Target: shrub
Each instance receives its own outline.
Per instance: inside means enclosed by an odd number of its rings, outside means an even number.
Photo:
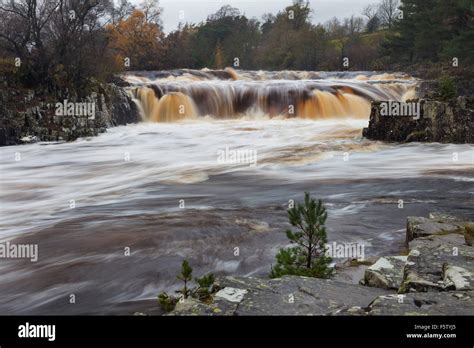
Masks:
[[[203,301],[210,298],[215,280],[214,274],[210,273],[199,278],[194,278],[194,280],[197,285],[193,287],[189,287],[189,283],[193,280],[192,274],[193,270],[188,261],[184,260],[181,266],[181,273],[176,277],[184,283],[182,288],[176,291],[178,296],[169,295],[165,292],[160,293],[158,296],[158,300],[161,307],[168,312],[172,311],[175,307],[178,301],[186,299],[190,297],[196,298]]]

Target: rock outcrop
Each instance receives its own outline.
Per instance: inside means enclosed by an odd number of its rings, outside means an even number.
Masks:
[[[403,268],[407,260],[407,256],[390,256],[388,257],[382,257],[373,265],[367,268],[365,272],[363,284],[369,286],[389,289],[398,290],[403,277]]]
[[[98,86],[85,98],[80,100],[75,96],[69,95],[54,97],[40,90],[31,90],[0,88],[0,146],[13,145],[37,141],[57,141],[61,140],[68,141],[74,140],[80,137],[93,136],[105,131],[109,127],[139,122],[139,113],[135,104],[124,89],[113,84]],[[93,118],[86,116],[56,116],[56,103],[61,103],[66,99],[69,103],[85,102],[94,104],[95,114]]]
[[[245,294],[237,301],[232,301],[223,297],[216,296],[210,305],[188,300],[177,306],[171,315],[213,315],[217,314],[234,315],[328,315],[354,307],[366,307],[378,296],[390,294],[385,290],[338,282],[328,279],[324,279],[290,276],[274,279],[263,279],[247,277],[226,277],[218,279],[216,286],[223,290],[230,289],[234,292],[238,290]]]
[[[369,139],[393,142],[410,142],[414,141],[425,142],[458,143],[474,143],[474,97],[468,96],[461,96],[448,102],[432,100],[421,100],[412,101],[420,104],[420,118],[416,119],[408,116],[382,116],[381,108],[382,110],[381,102],[372,102],[370,118],[368,127],[363,129],[363,136]]]
[[[474,230],[474,223],[469,221],[464,221],[448,215],[442,215],[434,213],[431,213],[429,217],[407,217],[406,244],[408,247],[409,242],[417,238],[430,236],[437,234],[444,234],[457,233],[461,234],[468,233],[469,230]]]
[[[435,291],[474,290],[474,248],[465,244],[464,236],[458,234],[449,234],[445,235],[435,235],[419,238],[411,242],[409,246],[410,250],[404,269],[404,274],[402,282],[399,289],[399,293],[405,293],[413,291],[420,292]]]
[[[468,291],[464,292],[448,292],[440,293],[436,292],[422,293],[410,293],[402,295],[397,295],[381,296],[376,299],[370,304],[366,314],[371,315],[462,315],[466,315],[471,316],[474,312],[474,291]]]
[[[362,285],[350,284],[334,280],[291,276],[274,279],[264,279],[245,277],[225,277],[217,279],[212,300],[205,303],[190,299],[178,304],[169,315],[472,315],[474,311],[474,248],[466,242],[466,236],[472,232],[472,221],[433,212],[428,218],[416,217],[408,217],[406,237],[408,248],[408,255],[382,257],[374,264],[366,269]]]

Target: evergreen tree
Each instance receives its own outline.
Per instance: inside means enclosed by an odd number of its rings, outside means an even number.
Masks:
[[[214,274],[210,273],[199,278],[195,278],[195,282],[199,285],[198,286],[193,292],[195,296],[202,300],[203,300],[209,297],[215,280]]]
[[[472,53],[474,46],[474,14],[471,0],[402,0],[400,6],[403,16],[401,20],[397,21],[383,46],[386,50],[385,55],[391,57],[393,61],[398,63],[436,62],[440,60],[450,61],[454,56],[465,62],[465,66],[473,62]]]
[[[276,256],[277,264],[272,269],[270,276],[273,278],[285,275],[293,275],[323,278],[328,278],[332,273],[332,269],[328,267],[332,259],[326,255],[326,248],[327,238],[325,224],[327,217],[326,210],[321,200],[317,201],[311,198],[307,191],[305,194],[304,204],[299,204],[288,210],[289,221],[292,226],[297,228],[297,231],[287,230],[286,234],[291,243],[296,245],[285,249],[281,249]]]
[[[183,281],[184,285],[182,289],[177,291],[177,292],[181,294],[184,299],[188,298],[191,292],[188,287],[187,285],[192,279],[192,274],[193,270],[186,259],[182,262],[181,273],[176,277],[179,279]]]
[[[198,286],[191,287],[187,284],[193,280],[192,274],[193,270],[188,261],[184,260],[181,267],[181,273],[176,277],[180,280],[184,282],[184,287],[176,291],[179,296],[168,295],[165,291],[158,295],[158,300],[161,307],[168,312],[173,310],[178,302],[178,301],[186,299],[190,297],[196,298],[202,301],[205,301],[210,298],[213,289],[215,278],[213,274],[211,273],[193,279]]]

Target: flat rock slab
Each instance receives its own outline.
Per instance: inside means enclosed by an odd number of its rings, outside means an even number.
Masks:
[[[248,290],[235,311],[234,315],[325,315],[341,309],[354,306],[367,307],[377,296],[390,293],[386,290],[361,286],[323,279],[289,276],[275,279],[264,279],[237,277],[227,277],[219,279],[217,283],[219,287]]]
[[[364,279],[364,285],[374,287],[389,289],[398,290],[402,282],[404,266],[407,260],[407,256],[389,256],[387,257],[382,257],[374,264],[365,270]]]
[[[474,248],[465,244],[464,236],[457,234],[450,234],[446,235],[434,235],[417,239],[409,243],[410,252],[405,266],[402,284],[399,290],[400,293],[412,292],[469,290],[474,290]]]
[[[398,315],[402,316],[411,315],[473,315],[474,311],[474,291],[468,291],[464,292],[440,292],[418,293],[411,293],[400,295],[379,296],[369,307],[368,315]],[[355,315],[361,313],[354,310]]]
[[[456,218],[444,215],[438,215],[431,213],[430,218],[420,217],[407,217],[406,243],[408,244],[411,241],[418,238],[433,235],[439,235],[451,233],[465,234],[467,228],[468,230],[474,228],[474,222],[456,220]]]
[[[328,315],[352,307],[366,307],[378,296],[391,294],[386,290],[344,283],[331,280],[291,276],[287,276],[277,279],[263,279],[247,277],[226,277],[217,279],[215,285],[220,288],[221,296],[215,296],[210,304],[206,304],[193,299],[189,299],[177,304],[176,309],[167,315],[299,315]]]
[[[213,302],[209,304],[207,304],[195,299],[188,299],[181,302],[178,302],[175,308],[171,313],[164,314],[170,316],[232,316],[238,306],[238,303],[228,301],[224,299],[220,298],[215,298]]]

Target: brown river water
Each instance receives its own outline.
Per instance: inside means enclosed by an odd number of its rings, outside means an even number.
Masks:
[[[198,276],[210,270],[217,275],[267,276],[278,248],[288,245],[284,230],[288,227],[286,210],[289,200],[302,201],[304,190],[323,200],[328,210],[327,228],[329,241],[363,243],[366,256],[399,254],[403,249],[407,215],[426,215],[435,210],[474,218],[474,153],[472,145],[430,144],[386,144],[361,138],[362,127],[367,126],[371,100],[404,100],[414,95],[415,81],[407,76],[369,73],[241,72],[182,71],[131,74],[126,77],[132,85],[129,89],[142,113],[143,123],[112,128],[100,136],[65,143],[40,143],[0,148],[0,243],[33,244],[38,246],[38,262],[27,259],[0,259],[0,314],[127,314],[157,308],[156,297],[161,290],[172,291],[179,285],[176,278],[182,259],[188,259]],[[75,304],[70,303],[70,294],[75,294]]]

